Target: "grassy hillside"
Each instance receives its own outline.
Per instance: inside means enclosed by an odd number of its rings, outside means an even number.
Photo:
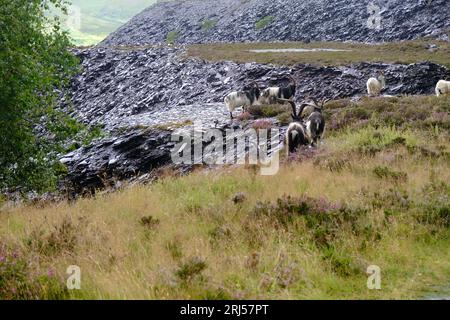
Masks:
[[[420,61],[430,61],[450,67],[450,45],[448,42],[432,40],[422,39],[421,40],[390,43],[373,44],[331,42],[320,42],[302,43],[298,42],[276,43],[250,43],[228,44],[213,44],[193,45],[188,48],[188,55],[198,57],[210,61],[214,61],[229,60],[244,63],[248,62],[269,63],[284,65],[288,64],[305,63],[313,63],[323,65],[347,65],[352,63],[361,62],[412,63]],[[344,50],[342,51],[285,52],[253,52],[250,50],[273,49],[311,49],[318,48]],[[430,45],[436,45],[431,50]]]
[[[118,192],[69,203],[50,204],[40,203],[14,208],[2,208],[0,213],[0,253],[1,275],[0,298],[147,298],[153,299],[190,298],[210,299],[231,298],[309,299],[314,298],[414,298],[423,296],[431,286],[448,284],[450,277],[450,166],[450,102],[448,97],[414,97],[364,99],[357,104],[346,100],[330,102],[327,106],[328,129],[325,143],[318,151],[304,150],[290,160],[284,159],[280,173],[270,177],[260,176],[256,167],[228,167],[215,170],[199,170],[189,176],[177,177],[169,173],[156,184],[130,187]],[[82,269],[82,290],[67,292],[64,288],[66,267],[77,264]],[[366,267],[378,264],[382,273],[382,290],[367,290]]]
[[[135,15],[141,12],[142,10],[156,2],[156,0],[71,0],[72,4],[80,8],[81,12],[81,29],[70,28],[70,33],[76,45],[90,45],[95,44],[102,40],[109,34],[125,23]]]

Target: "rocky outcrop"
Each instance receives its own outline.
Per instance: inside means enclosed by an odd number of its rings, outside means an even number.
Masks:
[[[155,169],[170,163],[170,152],[173,146],[170,140],[170,132],[158,130],[146,130],[134,129],[124,133],[115,135],[101,140],[88,147],[82,148],[65,155],[59,160],[64,164],[68,166],[69,172],[66,178],[66,187],[71,194],[79,194],[89,192],[108,187],[114,187],[117,182],[130,179],[142,174],[148,173]]]
[[[417,39],[426,36],[442,36],[448,40],[442,33],[450,28],[450,4],[448,0],[357,0],[353,1],[343,0],[187,0],[183,1],[162,1],[146,9],[103,41],[102,45],[132,45],[164,43],[168,40],[178,43],[200,43],[256,41],[347,41],[374,42]]]

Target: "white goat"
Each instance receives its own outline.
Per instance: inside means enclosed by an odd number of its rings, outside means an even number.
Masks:
[[[435,90],[437,96],[450,94],[450,81],[440,80],[437,84]]]
[[[379,73],[381,74],[377,78],[371,77],[367,82],[367,91],[369,96],[379,96],[382,90],[386,87],[386,83],[384,73]]]

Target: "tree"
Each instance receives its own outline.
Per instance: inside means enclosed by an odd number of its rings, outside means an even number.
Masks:
[[[55,144],[51,137],[51,130],[48,125],[55,116],[55,107],[60,89],[67,85],[72,75],[77,69],[77,60],[68,50],[71,45],[67,33],[63,31],[58,17],[47,15],[51,5],[65,12],[66,0],[0,0],[0,190],[21,186],[21,190],[45,191],[55,186],[59,164],[56,160]],[[57,128],[53,122],[51,128]]]

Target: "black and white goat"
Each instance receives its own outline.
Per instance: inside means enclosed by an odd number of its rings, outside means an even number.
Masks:
[[[320,141],[323,137],[325,129],[325,119],[323,115],[323,109],[325,104],[331,100],[327,99],[324,99],[319,102],[315,99],[311,99],[313,103],[306,103],[306,105],[314,108],[313,111],[306,120],[306,133],[310,142],[312,146],[319,146]]]
[[[291,81],[288,86],[280,87],[269,87],[263,90],[261,96],[261,102],[265,104],[271,104],[279,102],[280,103],[284,103],[286,99],[291,101],[295,98],[297,84],[294,78],[289,75]]]
[[[302,118],[302,113],[307,104],[302,103],[299,111],[297,113],[297,108],[294,102],[290,100],[284,99],[278,99],[277,101],[280,103],[288,102],[292,107],[293,112],[292,113],[293,122],[289,125],[285,135],[285,145],[288,158],[290,154],[296,152],[300,146],[309,144],[309,140],[307,136],[304,122]]]
[[[259,103],[260,95],[261,97],[261,92],[256,82],[254,82],[252,86],[244,90],[231,92],[224,99],[225,104],[230,112],[231,119],[233,119],[233,113],[232,113],[235,109],[239,107],[243,107],[243,112],[248,107]]]

